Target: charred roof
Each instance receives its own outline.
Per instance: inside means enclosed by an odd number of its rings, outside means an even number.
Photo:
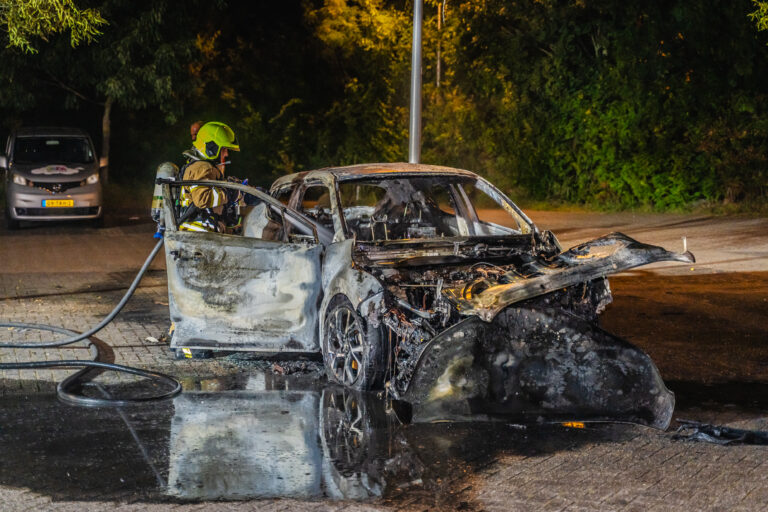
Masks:
[[[340,182],[368,177],[386,177],[401,174],[429,176],[434,175],[444,175],[471,177],[478,177],[475,173],[465,170],[442,166],[398,162],[396,163],[377,163],[361,164],[339,167],[330,167],[287,175],[279,178],[275,181],[272,187],[274,189],[289,183],[308,181],[323,181],[333,177]]]

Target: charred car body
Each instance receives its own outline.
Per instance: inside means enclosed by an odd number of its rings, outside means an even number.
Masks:
[[[414,421],[508,417],[597,420],[618,419],[666,428],[675,402],[650,359],[641,350],[597,327],[597,316],[612,298],[605,276],[656,261],[693,262],[691,253],[675,253],[614,233],[563,251],[552,232],[540,231],[517,206],[486,180],[468,171],[416,164],[369,164],[304,172],[277,179],[268,195],[248,186],[216,183],[244,193],[242,234],[178,232],[178,213],[173,206],[182,183],[164,179],[167,265],[174,348],[253,351],[263,353],[321,353],[329,379],[356,389],[385,388],[390,396],[411,405]]]

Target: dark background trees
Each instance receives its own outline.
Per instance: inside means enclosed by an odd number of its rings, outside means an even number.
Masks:
[[[765,203],[768,193],[768,38],[748,15],[765,4],[748,0],[623,1],[607,0],[448,1],[425,0],[423,161],[469,168],[487,176],[506,189],[536,199],[558,200],[609,207],[686,208],[699,202]],[[196,119],[225,121],[237,131],[243,151],[234,157],[233,172],[263,185],[281,173],[328,165],[406,159],[411,2],[403,0],[343,0],[190,2],[107,0],[80,1],[77,7],[95,9],[106,21],[95,41],[72,48],[70,33],[52,34],[46,40],[30,39],[38,54],[5,47],[0,72],[1,128],[6,131],[22,124],[66,124],[84,127],[99,141],[107,125],[112,181],[150,185],[155,165],[174,159],[189,145],[188,125]],[[437,31],[437,5],[445,5],[445,20]],[[440,85],[436,77],[438,46],[441,60]]]

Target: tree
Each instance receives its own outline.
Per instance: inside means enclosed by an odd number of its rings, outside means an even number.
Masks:
[[[528,193],[532,198],[585,202],[608,207],[678,208],[699,201],[768,199],[768,53],[766,49],[768,0],[519,0],[425,0],[423,52],[424,98],[423,161],[477,170],[505,189]],[[189,142],[185,125],[168,130],[168,124],[217,119],[233,126],[244,150],[235,157],[237,166],[264,185],[270,175],[330,165],[406,158],[412,2],[399,0],[305,0],[298,2],[227,0],[225,10],[220,2],[187,1],[73,0],[94,8],[109,21],[97,43],[73,49],[68,34],[53,35],[35,56],[15,48],[0,49],[0,122],[9,127],[18,119],[52,122],[57,112],[79,111],[81,118],[103,118],[105,151],[109,148],[110,118],[123,144],[114,146],[114,157],[135,175],[154,166],[164,148],[169,159]],[[436,15],[445,7],[447,16],[438,32]],[[436,82],[438,47],[442,66],[439,88]],[[193,119],[183,115],[193,105]],[[760,32],[746,16],[751,12]]]
[[[195,53],[196,29],[195,16],[201,13],[200,2],[188,2],[182,6],[170,0],[157,0],[149,4],[119,0],[104,0],[97,11],[114,22],[104,28],[97,44],[73,48],[70,42],[60,37],[51,38],[44,51],[33,55],[16,54],[10,61],[15,63],[14,69],[3,69],[3,74],[15,73],[14,83],[29,85],[36,83],[62,92],[65,106],[76,109],[88,106],[95,106],[101,109],[102,157],[109,161],[112,111],[116,106],[131,111],[153,108],[160,112],[167,123],[175,123],[183,110],[184,100],[191,92],[189,65]],[[39,92],[36,100],[43,101]]]
[[[201,45],[203,60],[198,71],[209,105],[226,106],[236,117],[242,144],[258,148],[253,162],[257,168],[276,174],[329,165],[339,165],[369,161],[402,160],[406,156],[411,24],[410,12],[388,0],[310,0],[299,3],[234,1],[229,2],[230,9],[241,14],[216,24]],[[237,159],[250,159],[244,151]]]
[[[511,3],[500,0],[450,2],[452,21],[460,25],[456,38],[446,42],[455,53],[453,82],[461,100],[442,114],[451,124],[430,128],[435,134],[455,132],[466,152],[462,159],[481,163],[477,166],[507,188],[521,187],[536,197],[619,207],[679,208],[698,200],[742,200],[752,197],[766,197],[766,130],[768,126],[765,97],[766,55],[745,16],[754,0],[723,1],[677,0],[672,2],[631,0],[621,3],[605,0],[535,0]],[[721,36],[716,42],[710,35],[716,31]]]
[[[72,0],[2,0],[0,4],[0,26],[6,27],[8,33],[9,45],[33,53],[38,51],[32,46],[32,39],[41,39],[46,42],[50,36],[70,31],[70,43],[73,48],[82,42],[90,42],[101,33],[99,28],[107,23],[97,9],[78,9]]]
[[[325,0],[320,7],[306,10],[306,16],[322,46],[322,51],[338,83],[340,94],[325,113],[322,124],[326,128],[321,136],[320,146],[327,149],[329,159],[338,163],[355,163],[380,159],[391,161],[403,159],[406,154],[410,58],[410,44],[412,21],[408,11],[384,0]]]
[[[768,30],[768,1],[760,0],[752,0],[756,10],[750,13],[749,15],[755,22],[757,26],[758,30]]]

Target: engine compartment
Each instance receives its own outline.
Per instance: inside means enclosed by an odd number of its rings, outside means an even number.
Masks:
[[[380,253],[372,258],[370,248],[358,251],[357,263],[377,278],[385,288],[384,311],[378,311],[375,318],[369,318],[370,324],[383,326],[384,343],[388,345],[391,359],[388,363],[389,390],[395,396],[402,394],[408,387],[422,354],[431,340],[445,330],[474,315],[463,313],[452,298],[457,292],[466,299],[495,286],[504,285],[541,275],[557,264],[541,256],[534,256],[532,251],[521,251],[515,247],[494,251],[490,245],[481,243],[462,250],[458,249],[450,255],[442,254],[438,248],[404,256],[398,252],[400,247],[390,251],[386,256],[402,256],[398,258],[384,257]],[[557,291],[523,301],[508,307],[555,307],[590,322],[596,322],[599,314],[612,299],[606,277],[572,285]],[[487,258],[479,259],[465,256],[464,252]],[[455,259],[464,260],[456,264]]]

